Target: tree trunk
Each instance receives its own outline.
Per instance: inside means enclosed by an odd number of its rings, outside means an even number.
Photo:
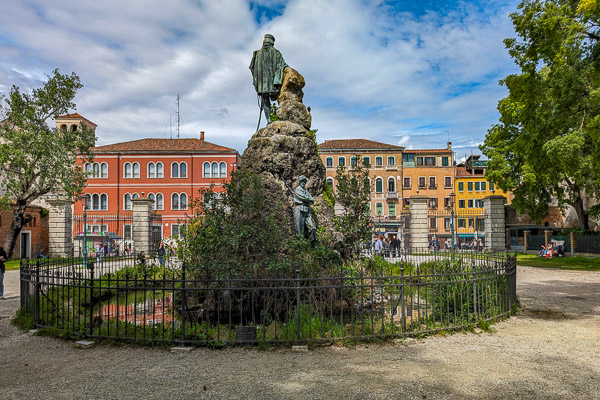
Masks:
[[[13,210],[12,218],[12,222],[7,234],[5,241],[3,246],[9,258],[12,258],[12,255],[16,246],[17,240],[21,231],[22,227],[30,221],[31,221],[32,217],[30,214],[25,214],[25,212],[27,205],[25,201],[22,200],[15,203]]]
[[[581,196],[579,196],[572,205],[574,208],[577,214],[578,220],[578,227],[583,230],[588,231],[589,229],[589,218],[587,214],[585,213],[584,208],[583,200]]]

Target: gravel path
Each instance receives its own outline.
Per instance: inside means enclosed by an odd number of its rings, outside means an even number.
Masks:
[[[24,334],[8,323],[18,305],[18,271],[8,272],[5,281],[9,300],[0,302],[0,399],[80,399],[168,399],[172,398],[249,399],[275,398],[280,399],[459,399],[468,398],[503,399],[600,399],[600,272],[561,271],[518,267],[518,291],[523,307],[521,314],[495,326],[496,333],[458,334],[445,337],[430,337],[411,345],[379,345],[350,348],[329,347],[297,354],[288,349],[260,350],[236,348],[224,350],[197,349],[190,353],[174,354],[166,350],[102,345],[87,349],[75,349],[71,342]]]

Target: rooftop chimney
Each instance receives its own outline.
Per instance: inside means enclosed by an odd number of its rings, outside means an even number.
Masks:
[[[448,141],[447,144],[447,146],[448,150],[452,150],[452,142]]]
[[[206,132],[202,131],[200,133],[200,140],[203,141],[205,140],[205,133]]]

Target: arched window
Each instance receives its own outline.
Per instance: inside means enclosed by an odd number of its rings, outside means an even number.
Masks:
[[[93,194],[92,197],[92,209],[95,210],[99,210],[100,208],[100,196],[97,194]]]
[[[395,166],[395,157],[393,156],[388,156],[387,161],[387,165],[390,166]]]
[[[135,162],[134,164],[133,162],[133,178],[139,178],[140,176],[140,168],[139,163]]]
[[[327,157],[326,160],[326,167],[333,167],[333,157]]]
[[[391,203],[388,203],[388,215],[391,216],[396,216],[395,203]]]
[[[84,195],[87,199],[87,204],[86,209],[91,209],[92,205],[92,198],[90,194],[86,194]]]
[[[101,210],[108,210],[108,199],[107,194],[101,194],[100,199],[100,204]]]
[[[152,204],[152,209],[155,210],[156,210],[156,206],[155,195],[153,193],[149,193],[147,197],[154,202]]]
[[[365,210],[366,215],[371,215],[371,206],[370,202],[366,204],[366,212]]]
[[[107,178],[108,176],[108,166],[105,162],[101,164],[101,177],[103,178]]]
[[[99,178],[100,176],[100,165],[98,163],[94,163],[93,166],[93,177],[95,178]]]
[[[326,182],[330,189],[333,191],[334,187],[334,182],[333,178],[329,177],[331,178],[327,178]]]
[[[357,165],[357,158],[355,157],[351,157],[350,162],[352,167],[358,166]]]
[[[212,177],[215,178],[219,176],[218,165],[218,163],[214,162],[212,164]]]
[[[380,216],[383,215],[383,203],[379,202],[377,203],[376,204],[376,216]]]
[[[131,203],[132,198],[130,194],[128,193],[127,192],[124,196],[123,203],[123,209],[126,210],[131,210],[132,208],[132,201]]]
[[[382,178],[376,178],[375,185],[375,192],[378,193],[382,193],[383,191],[383,182]]]
[[[85,174],[87,178],[91,178],[92,176],[92,167],[90,163],[85,163],[84,168]]]
[[[338,166],[340,166],[344,167],[346,165],[345,162],[345,157],[339,157],[338,160]]]
[[[395,178],[391,177],[388,180],[388,192],[395,192],[396,190],[396,183]]]
[[[163,164],[162,162],[158,162],[156,165],[156,177],[159,178],[163,178]]]
[[[178,178],[179,176],[179,165],[177,162],[173,162],[171,168],[172,168],[171,175],[172,178]]]
[[[65,131],[67,130],[67,126],[66,124],[62,124],[60,127],[61,131]]]
[[[124,177],[127,178],[131,178],[132,176],[132,168],[130,163],[125,163],[124,166]]]
[[[148,171],[147,172],[148,178],[155,178],[156,176],[156,167],[154,163],[153,162],[149,162],[147,166]]]
[[[71,130],[72,132],[76,132],[77,130],[77,125],[73,124],[72,126],[71,124]]]
[[[187,194],[185,193],[181,193],[180,196],[180,209],[182,210],[186,210],[187,208]]]
[[[179,196],[177,193],[173,193],[172,195],[171,202],[171,209],[176,210],[180,209],[179,208]]]
[[[207,178],[211,177],[211,166],[209,162],[205,162],[203,165],[203,177]]]
[[[138,193],[134,193],[132,196],[132,199],[135,199],[139,198],[139,197]]]
[[[155,203],[157,211],[158,210],[162,210],[163,208],[163,196],[161,193],[157,193],[156,196],[156,203]]]
[[[382,167],[383,165],[383,157],[379,156],[376,156],[375,159],[375,166],[378,167]]]
[[[187,165],[185,162],[181,162],[180,165],[180,169],[179,174],[181,178],[186,178],[187,176]]]
[[[227,166],[225,162],[221,162],[219,165],[220,171],[220,177],[222,178],[226,178],[227,176]]]

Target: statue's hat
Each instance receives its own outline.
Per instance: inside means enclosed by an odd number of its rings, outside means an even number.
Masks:
[[[264,40],[262,41],[268,41],[272,43],[276,42],[275,41],[275,39],[273,35],[269,34],[265,34],[264,36]]]

